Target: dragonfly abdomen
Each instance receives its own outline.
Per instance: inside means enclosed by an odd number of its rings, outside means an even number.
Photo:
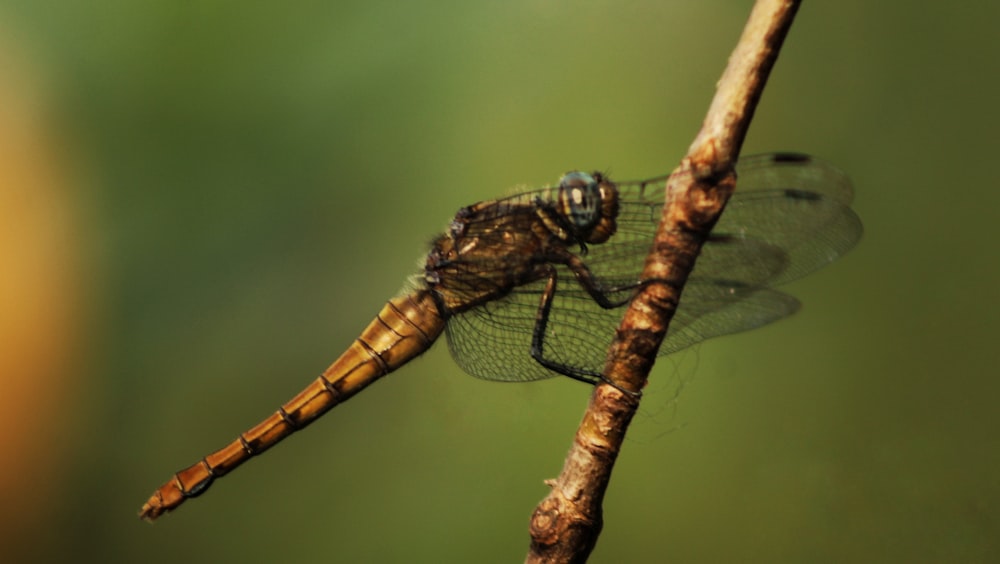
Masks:
[[[176,473],[173,478],[158,488],[141,509],[139,516],[150,521],[177,507],[186,499],[200,495],[210,486],[214,479],[223,476],[247,460],[265,451],[296,431],[303,428],[333,407],[349,398],[368,385],[427,350],[443,330],[445,323],[428,289],[391,299],[346,351],[318,378],[269,417],[244,433],[225,447],[207,456],[197,463]]]

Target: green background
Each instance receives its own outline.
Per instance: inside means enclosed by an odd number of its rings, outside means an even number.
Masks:
[[[481,381],[460,373],[442,344],[150,527],[134,517],[141,503],[170,474],[236,437],[306,385],[345,348],[410,274],[429,240],[462,205],[502,194],[512,185],[551,183],[566,169],[600,169],[620,178],[649,176],[671,170],[695,135],[751,2],[295,2],[265,9],[242,2],[115,1],[69,2],[3,0],[0,21],[35,72],[71,163],[85,294],[73,396],[54,414],[40,400],[38,417],[58,417],[61,427],[48,447],[61,454],[42,480],[19,478],[44,516],[3,551],[21,561],[166,562],[514,562],[526,554],[528,516],[560,469],[590,390],[565,378],[518,386]],[[842,561],[983,561],[1000,559],[1000,468],[997,293],[1000,269],[994,238],[1000,213],[996,169],[1000,3],[928,3],[851,1],[805,3],[791,31],[747,138],[744,154],[788,149],[823,156],[851,174],[866,235],[858,249],[819,273],[789,287],[806,305],[797,316],[753,333],[717,340],[659,362],[606,496],[604,529],[592,562]]]

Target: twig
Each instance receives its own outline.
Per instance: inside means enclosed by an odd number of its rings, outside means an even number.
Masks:
[[[734,167],[759,98],[800,2],[796,0],[758,0],[722,77],[702,127],[684,159],[667,182],[667,194],[662,219],[641,278],[654,281],[631,302],[610,350],[605,375],[617,385],[597,385],[558,479],[548,481],[551,493],[536,507],[530,523],[531,547],[526,562],[584,562],[592,551],[602,527],[602,499],[627,428],[639,404],[639,396],[679,300],[681,292],[702,245],[735,188]],[[633,395],[621,390],[635,390]]]

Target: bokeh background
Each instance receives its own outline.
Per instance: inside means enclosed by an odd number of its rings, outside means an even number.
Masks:
[[[441,230],[459,206],[504,193],[511,185],[550,183],[568,168],[603,169],[618,177],[644,177],[671,170],[694,136],[751,2],[296,2],[267,7],[235,2],[1,0],[0,5],[0,505],[0,552],[6,562],[512,562],[524,558],[529,514],[558,470],[589,396],[587,387],[564,379],[518,385],[483,382],[462,374],[441,345],[152,526],[135,519],[140,504],[172,473],[232,439],[297,392],[341,352],[410,274],[431,235]],[[594,562],[795,561],[995,561],[1000,558],[1000,444],[996,227],[1000,214],[996,174],[1000,56],[997,2],[927,3],[849,1],[804,3],[749,133],[744,153],[792,149],[825,157],[852,175],[867,234],[857,251],[791,288],[805,303],[802,313],[765,329],[712,342],[659,363],[608,492],[604,528]]]

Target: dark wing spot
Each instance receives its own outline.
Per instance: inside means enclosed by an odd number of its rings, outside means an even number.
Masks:
[[[819,201],[824,199],[823,195],[811,191],[796,189],[785,189],[784,193],[787,198],[799,200],[812,201]]]
[[[793,153],[790,152],[786,153],[775,153],[771,156],[774,163],[805,163],[809,162],[813,159],[808,155],[800,153]]]

